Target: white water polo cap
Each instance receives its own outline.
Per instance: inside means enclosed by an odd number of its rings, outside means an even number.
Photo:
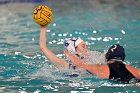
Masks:
[[[66,49],[67,49],[69,53],[74,54],[76,53],[76,47],[82,42],[84,42],[81,38],[77,37],[79,38],[74,38],[76,37],[69,39],[65,41],[64,45]]]

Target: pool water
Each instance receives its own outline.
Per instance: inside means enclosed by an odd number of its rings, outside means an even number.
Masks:
[[[0,70],[0,93],[63,93],[119,93],[139,93],[140,89],[138,85],[130,85],[122,84],[105,79],[100,79],[93,75],[83,73],[77,77],[67,77],[62,74],[66,72],[71,72],[70,70],[62,69],[58,69],[53,66],[45,57],[42,53],[39,48],[39,26],[33,21],[32,16],[32,11],[36,5],[39,5],[39,3],[9,3],[7,4],[1,4],[0,7]],[[90,50],[96,50],[102,52],[106,51],[109,47],[113,44],[119,43],[125,47],[126,55],[125,63],[130,64],[140,69],[140,36],[140,12],[139,1],[131,2],[107,2],[103,2],[88,0],[83,1],[81,0],[77,1],[71,0],[61,2],[48,0],[44,3],[52,8],[53,12],[53,18],[52,23],[48,25],[46,33],[47,41],[46,40],[47,47],[60,57],[65,58],[63,54],[63,43],[65,38],[76,37],[80,37],[85,40]]]

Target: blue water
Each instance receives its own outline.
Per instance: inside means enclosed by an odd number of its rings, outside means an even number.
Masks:
[[[140,88],[136,85],[128,85],[116,83],[106,79],[99,79],[93,75],[82,74],[78,77],[71,78],[63,75],[63,73],[70,71],[68,70],[58,69],[53,66],[45,57],[41,52],[39,48],[39,26],[33,22],[31,14],[34,7],[40,4],[30,3],[7,3],[9,4],[0,5],[0,53],[0,93],[55,93],[80,93],[84,92],[89,93],[140,93]],[[71,0],[61,2],[57,1],[53,1],[49,1],[44,4],[48,5],[52,8],[54,17],[51,23],[48,27],[47,34],[47,41],[46,43],[48,48],[57,54],[57,56],[64,57],[63,52],[63,39],[71,37],[80,37],[84,39],[88,45],[91,50],[95,50],[103,52],[109,48],[113,44],[118,43],[124,46],[126,51],[126,57],[125,62],[134,66],[140,69],[140,41],[139,43],[140,37],[139,38],[140,32],[140,12],[139,1],[135,2],[101,2],[89,0],[85,1],[69,1]]]

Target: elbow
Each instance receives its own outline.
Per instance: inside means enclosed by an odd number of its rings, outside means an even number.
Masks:
[[[40,49],[42,52],[44,48],[41,46],[40,45]]]
[[[40,45],[40,50],[43,52],[46,48],[46,47]]]

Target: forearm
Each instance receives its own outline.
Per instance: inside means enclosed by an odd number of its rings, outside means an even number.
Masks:
[[[41,51],[42,51],[49,61],[50,61],[55,65],[61,67],[68,67],[68,64],[65,60],[58,57],[50,50],[47,48],[46,43],[46,27],[41,27],[40,31],[41,29],[40,34],[40,47]]]
[[[67,62],[65,60],[58,57],[50,50],[48,48],[44,48],[42,51],[49,61],[50,61],[55,65],[61,67],[62,66],[63,67],[67,67]]]
[[[57,56],[50,50],[46,47],[46,28],[44,26],[42,29],[41,27],[40,36],[40,48],[41,50],[49,60],[53,62],[57,60],[58,58],[59,57],[55,57]]]
[[[75,55],[70,54],[67,50],[64,50],[64,54],[76,65],[79,67],[84,69],[87,70],[93,74],[94,74],[101,78],[108,78],[109,76],[109,70],[108,65],[93,64],[88,64],[83,61],[80,59]],[[104,74],[105,73],[107,74]]]
[[[84,62],[74,55],[70,56],[69,55],[70,60],[76,65],[82,68],[87,69],[88,65],[84,63]]]
[[[71,56],[73,57],[69,57],[73,63],[82,68],[87,70],[93,74],[95,74],[97,77],[102,78],[108,78],[109,76],[109,70],[107,65],[93,64],[88,64],[84,62],[75,56]],[[104,74],[105,73],[107,74]]]
[[[41,27],[40,36],[40,46],[41,50],[45,49],[46,47],[46,27],[41,28],[43,27]]]

